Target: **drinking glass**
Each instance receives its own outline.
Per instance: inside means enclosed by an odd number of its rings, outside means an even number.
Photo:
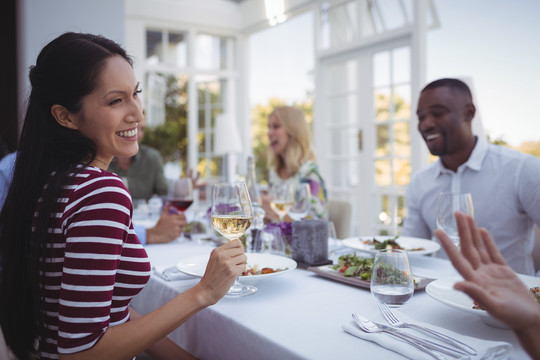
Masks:
[[[283,256],[286,254],[285,249],[285,242],[280,228],[271,226],[267,226],[261,231],[260,235],[261,242],[261,247],[260,252],[263,253],[273,254]]]
[[[298,185],[294,188],[293,197],[293,202],[292,206],[288,209],[288,214],[293,220],[297,221],[303,219],[309,212],[311,204],[311,190],[309,184],[303,183]]]
[[[391,307],[397,307],[402,305],[408,301],[412,296],[414,291],[414,282],[409,263],[407,252],[402,250],[390,249],[385,249],[377,252],[375,256],[371,279],[370,290],[372,294],[379,302],[384,303]]]
[[[443,193],[445,192],[439,194],[436,213],[436,219],[437,227],[445,232],[456,246],[459,247],[459,236],[456,222],[454,214],[457,211],[467,215],[474,216],[474,211],[471,193]]]
[[[342,244],[341,245],[341,241],[337,238],[337,236],[334,223],[332,221],[328,221],[328,250],[329,256],[334,256],[340,248]]]
[[[240,238],[250,226],[253,220],[253,211],[252,206],[247,188],[245,182],[226,182],[213,185],[211,205],[212,226],[222,235],[230,241],[231,240]],[[229,297],[240,297],[252,294],[257,291],[257,287],[241,284],[238,277],[226,296]]]
[[[168,187],[167,201],[179,211],[183,213],[184,211],[192,205],[194,199],[193,196],[193,191],[192,180],[188,178],[177,178],[169,182]]]
[[[271,186],[269,193],[270,203],[271,207],[278,215],[281,222],[293,204],[293,190],[289,183],[284,183],[282,184],[276,184]]]

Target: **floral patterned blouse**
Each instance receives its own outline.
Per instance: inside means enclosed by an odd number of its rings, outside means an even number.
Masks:
[[[287,183],[294,185],[305,183],[310,184],[311,194],[311,208],[307,217],[307,219],[328,219],[328,213],[326,205],[327,199],[327,194],[325,185],[322,177],[319,172],[317,165],[314,161],[306,161],[292,177],[285,179],[280,178],[273,167],[269,172],[269,185],[282,184]]]

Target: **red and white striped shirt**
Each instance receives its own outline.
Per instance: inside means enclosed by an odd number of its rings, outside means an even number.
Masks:
[[[57,200],[57,208],[53,227],[49,229],[50,237],[48,245],[52,248],[52,253],[40,267],[46,276],[45,290],[46,298],[46,326],[40,340],[39,350],[41,358],[57,359],[59,353],[68,354],[82,351],[91,348],[100,338],[108,327],[124,323],[130,319],[128,307],[131,300],[146,284],[150,276],[150,264],[146,253],[136,235],[131,221],[133,208],[130,195],[122,182],[116,175],[94,167],[85,167],[80,173],[71,175],[68,182]]]

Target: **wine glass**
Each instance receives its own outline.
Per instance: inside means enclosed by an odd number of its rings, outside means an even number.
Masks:
[[[372,273],[370,286],[370,290],[372,294],[379,302],[384,303],[391,307],[397,307],[402,305],[408,301],[412,296],[414,292],[414,282],[409,263],[407,252],[402,250],[392,249],[385,249],[377,252],[375,256]]]
[[[240,238],[250,226],[253,220],[253,211],[251,202],[245,182],[225,182],[215,184],[213,187],[211,205],[212,226],[221,234],[230,241],[231,240]],[[240,297],[252,294],[256,292],[257,288],[253,286],[241,284],[238,277],[226,296],[229,297]]]
[[[187,209],[191,206],[194,200],[193,195],[193,187],[192,180],[188,178],[177,178],[169,182],[168,187],[167,201],[179,211],[183,213]]]
[[[292,187],[287,182],[282,184],[276,184],[272,185],[269,192],[270,204],[271,208],[277,213],[281,222],[293,204],[293,194]]]
[[[454,214],[457,211],[467,215],[474,216],[474,211],[471,193],[443,193],[445,192],[439,194],[438,202],[437,204],[436,219],[437,227],[445,232],[456,246],[459,247],[459,236],[456,222]]]
[[[333,222],[332,221],[328,221],[328,252],[330,256],[334,256],[340,248],[342,244],[341,245],[341,241],[337,238],[335,227]]]
[[[261,232],[259,236],[261,237],[261,247],[260,252],[263,253],[275,254],[276,255],[285,256],[286,253],[285,248],[286,248],[282,233],[280,228],[271,225],[267,225]]]
[[[288,209],[288,214],[293,220],[297,221],[303,219],[309,212],[311,204],[311,190],[309,184],[303,183],[297,185],[294,189],[293,196],[293,202],[292,206]]]

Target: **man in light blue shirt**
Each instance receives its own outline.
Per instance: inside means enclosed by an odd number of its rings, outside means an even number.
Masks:
[[[16,151],[3,157],[0,161],[0,209],[2,208],[13,177],[13,171],[16,158]]]
[[[471,124],[476,111],[469,88],[458,79],[441,79],[428,84],[421,92],[417,109],[418,129],[432,154],[439,156],[438,160],[414,174],[408,187],[406,196],[407,214],[402,234],[424,238],[433,238],[433,233],[436,228],[436,213],[437,199],[440,192],[453,192],[470,193],[473,201],[475,219],[479,226],[484,227],[492,234],[498,248],[509,265],[518,273],[534,274],[534,266],[531,254],[534,246],[533,224],[540,224],[540,159],[505,147],[489,144],[486,139],[475,136],[472,132]],[[439,255],[445,255],[440,250]]]

